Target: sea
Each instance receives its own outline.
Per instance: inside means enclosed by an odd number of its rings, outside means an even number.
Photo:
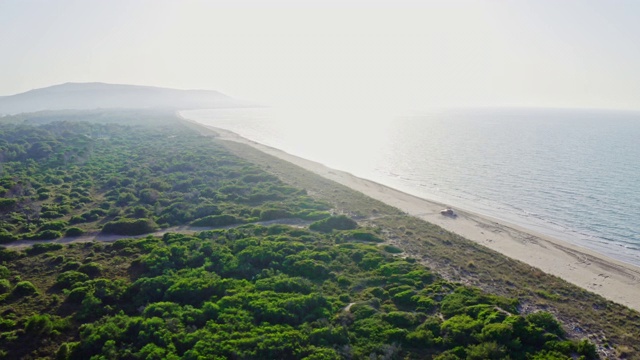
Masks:
[[[640,266],[640,112],[599,110],[506,108],[438,109],[400,113],[370,109],[365,110],[323,109],[245,108],[183,111],[182,116],[200,123],[229,130],[246,138],[403,191],[427,199],[501,220],[593,250],[620,261]]]

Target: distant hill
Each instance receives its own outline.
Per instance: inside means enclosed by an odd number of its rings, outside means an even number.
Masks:
[[[0,96],[0,114],[13,114],[46,110],[126,108],[130,109],[153,108],[190,109],[253,106],[250,103],[235,99],[216,91],[202,90],[181,90],[156,87],[99,83],[66,83],[8,96]]]

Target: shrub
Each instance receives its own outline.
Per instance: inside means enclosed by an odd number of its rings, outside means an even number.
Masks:
[[[325,211],[310,211],[304,210],[306,211],[301,211],[296,214],[296,216],[302,219],[307,220],[321,220],[330,217],[331,215],[329,212]]]
[[[12,293],[16,296],[25,296],[39,293],[37,289],[31,282],[27,281],[22,281],[17,283]]]
[[[553,317],[553,315],[547,312],[540,311],[538,312],[532,313],[526,316],[527,321],[547,331],[559,336],[563,336],[564,332],[561,327],[560,323]]]
[[[419,295],[416,295],[411,297],[411,301],[416,305],[418,310],[426,311],[430,311],[436,306],[436,302],[432,299],[428,297]]]
[[[40,232],[39,232],[30,236],[29,238],[33,240],[51,240],[56,239],[62,237],[62,233],[58,231],[52,230],[45,230]]]
[[[335,229],[336,230],[349,230],[357,228],[357,222],[343,215],[333,216],[313,223],[308,227],[312,230],[323,232],[330,232]]]
[[[481,331],[480,335],[478,336],[480,340],[485,341],[496,341],[500,342],[505,343],[511,340],[513,336],[513,329],[510,325],[501,323],[491,323],[484,326]]]
[[[385,245],[383,248],[385,251],[390,253],[395,254],[402,253],[403,251],[403,250],[397,247],[390,245]]]
[[[111,234],[126,235],[139,235],[152,232],[157,228],[156,224],[152,220],[148,219],[123,219],[121,220],[113,221],[109,222],[103,226],[102,232]]]
[[[428,330],[417,330],[408,334],[406,337],[407,342],[411,345],[417,347],[423,347],[432,346],[434,342],[434,336],[432,332]]]
[[[121,193],[120,193],[117,199],[116,204],[119,206],[124,206],[130,204],[136,203],[139,199],[133,194],[129,192],[123,192]]]
[[[107,215],[107,211],[103,210],[105,209],[98,208],[97,208],[90,210],[87,214],[91,215],[92,216],[105,216]]]
[[[0,244],[9,243],[14,241],[18,239],[18,237],[3,229],[3,230],[0,231]]]
[[[76,261],[70,261],[63,264],[62,269],[62,271],[77,270],[81,265],[81,263]]]
[[[305,277],[313,280],[322,279],[326,279],[329,275],[329,269],[325,265],[320,262],[314,260],[308,259],[304,259],[293,263],[290,269],[286,269],[293,275],[297,275]]]
[[[265,221],[280,219],[285,218],[289,218],[293,216],[290,212],[285,210],[279,209],[269,209],[261,211],[260,216],[260,220]]]
[[[407,305],[411,304],[413,296],[416,294],[413,290],[407,290],[398,293],[392,296],[393,301],[399,304],[403,305]]]
[[[157,190],[151,189],[143,189],[140,193],[140,202],[147,204],[153,204],[157,201],[159,197],[159,193]]]
[[[63,255],[59,255],[57,256],[51,260],[51,264],[53,264],[55,265],[63,263],[65,260],[65,256]]]
[[[2,265],[0,265],[0,279],[6,279],[10,275],[10,271],[6,266]]]
[[[70,227],[72,228],[68,228],[65,233],[65,236],[70,237],[77,237],[82,235],[86,232],[80,228],[76,227]]]
[[[299,277],[290,277],[283,275],[273,277],[260,279],[255,282],[256,289],[263,290],[269,290],[277,292],[284,292],[308,294],[312,291],[312,283],[307,279]]]
[[[102,271],[102,267],[99,263],[91,262],[86,264],[81,265],[78,269],[79,272],[86,274],[91,277],[99,276]]]
[[[500,359],[504,358],[505,352],[504,348],[502,348],[495,342],[488,342],[484,343],[475,345],[470,345],[467,349],[467,359],[473,360],[488,359]]]
[[[90,277],[86,274],[75,270],[71,270],[60,274],[57,279],[55,284],[63,288],[69,288],[78,283],[88,281]]]
[[[0,198],[0,210],[5,211],[3,210],[8,210],[12,208],[16,205],[17,201],[14,199]]]
[[[64,229],[68,225],[66,221],[52,221],[50,222],[44,223],[39,229],[39,231],[49,230],[60,231]]]
[[[83,220],[83,222],[91,222],[96,221],[102,217],[98,214],[91,211],[92,212],[87,212],[80,215],[80,216]],[[70,219],[75,221],[75,219],[74,218]],[[101,211],[103,211],[99,209],[95,209]]]
[[[207,216],[216,215],[220,215],[220,211],[219,211],[218,207],[212,204],[205,204],[199,206],[195,209],[194,216],[197,220],[197,218],[201,218]]]
[[[396,311],[392,311],[384,315],[384,320],[397,327],[408,327],[414,325],[418,322],[418,318],[413,314],[408,312]]]
[[[74,288],[67,294],[67,302],[74,304],[81,304],[89,292],[88,288],[83,286],[79,286]]]
[[[191,224],[194,226],[204,226],[211,227],[224,226],[236,224],[240,222],[237,218],[231,215],[213,215],[211,216],[207,216],[203,218],[196,220]]]
[[[0,247],[0,262],[5,261],[11,261],[16,259],[22,256],[19,252],[7,249]]]
[[[11,285],[9,281],[6,279],[0,279],[0,295],[7,293],[11,289]]]
[[[473,338],[473,334],[478,332],[483,327],[481,322],[472,318],[467,315],[456,315],[447,320],[442,323],[441,328],[445,341],[452,343],[467,343],[471,342]]]
[[[598,357],[597,350],[594,344],[590,342],[586,339],[583,339],[578,343],[577,348],[577,353],[583,356],[587,359],[597,359]]]
[[[68,359],[70,351],[68,343],[62,343],[56,352],[56,359],[62,360],[67,359]]]
[[[77,215],[75,215],[71,217],[69,221],[70,224],[75,224],[82,223],[86,222],[85,218],[81,216]]]
[[[40,254],[51,251],[55,251],[63,248],[63,245],[55,243],[43,243],[41,244],[35,244],[31,247],[26,249],[25,252],[30,256],[32,256]]]
[[[379,237],[371,232],[359,230],[355,230],[350,233],[350,235],[353,239],[361,241],[374,242],[379,243],[385,241]]]
[[[32,316],[28,319],[26,324],[25,329],[26,334],[34,336],[47,335],[53,330],[53,324],[48,314],[43,314],[41,315],[37,314]]]
[[[41,218],[50,219],[63,217],[65,215],[57,211],[45,211],[40,214]]]

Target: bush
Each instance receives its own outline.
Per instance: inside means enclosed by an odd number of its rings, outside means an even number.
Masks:
[[[65,215],[57,211],[45,211],[40,214],[41,218],[50,219],[59,218],[64,216]]]
[[[540,311],[527,315],[526,320],[540,328],[544,329],[549,332],[559,336],[563,336],[564,332],[561,327],[560,323],[554,318],[552,314],[545,312]]]
[[[8,278],[10,274],[10,270],[5,266],[4,265],[0,265],[0,279],[4,279]]]
[[[285,210],[279,209],[269,209],[261,211],[260,216],[260,220],[263,221],[267,221],[280,219],[285,218],[289,218],[293,216],[290,212]]]
[[[3,229],[3,230],[0,231],[0,244],[9,243],[17,240],[19,238],[18,237]]]
[[[29,238],[33,240],[51,240],[56,239],[62,237],[62,233],[58,231],[52,230],[45,230],[40,232],[39,232],[30,236]]]
[[[60,274],[57,279],[55,284],[63,288],[69,288],[74,286],[75,284],[89,280],[89,276],[86,274],[75,270],[71,270]]]
[[[416,324],[420,320],[413,314],[408,312],[396,311],[392,311],[384,315],[383,319],[396,327],[409,327]]]
[[[403,251],[403,250],[397,247],[390,245],[385,245],[383,248],[385,251],[390,253],[395,254],[402,253]]]
[[[82,223],[86,222],[85,218],[81,216],[77,215],[75,215],[71,217],[69,221],[70,224],[75,224]]]
[[[44,223],[39,229],[39,231],[52,230],[57,231],[61,231],[66,228],[67,224],[68,225],[66,221],[52,221],[50,222]]]
[[[231,215],[213,215],[211,216],[207,216],[203,218],[194,221],[191,225],[193,226],[210,227],[214,227],[231,225],[236,224],[240,222],[237,218]]]
[[[32,316],[28,319],[26,324],[25,329],[26,334],[33,336],[48,335],[53,329],[53,324],[48,314],[44,314],[40,315],[37,314]]]
[[[86,232],[80,228],[76,227],[70,227],[72,228],[68,228],[65,233],[65,236],[70,237],[77,237],[82,235]]]
[[[112,221],[104,225],[102,229],[102,232],[110,234],[125,235],[139,235],[149,233],[154,231],[157,227],[153,221],[149,219],[121,219],[123,220]]]
[[[102,271],[102,267],[99,263],[91,262],[86,264],[81,265],[78,269],[79,272],[86,274],[91,277],[99,276]]]
[[[326,232],[330,232],[335,229],[336,230],[349,230],[357,228],[357,222],[343,215],[338,216],[334,216],[312,223],[309,228],[315,231]]]
[[[308,211],[304,210],[306,211],[301,211],[296,214],[296,216],[302,219],[307,220],[320,220],[325,219],[331,216],[330,212],[324,211]]]
[[[260,279],[255,282],[256,289],[263,290],[261,291],[269,290],[277,292],[283,292],[296,293],[309,294],[312,290],[312,283],[307,279],[299,277],[289,277],[285,275],[280,275],[273,277]]]
[[[11,285],[9,281],[6,279],[0,279],[0,295],[7,293],[11,289]]]
[[[39,293],[37,289],[31,282],[27,281],[22,281],[17,283],[12,293],[16,296],[25,296]]]
[[[587,359],[597,359],[598,357],[597,350],[594,344],[590,342],[586,339],[582,339],[578,344],[577,349],[578,354],[582,355],[583,356]]]
[[[63,271],[76,270],[82,265],[80,262],[76,261],[69,261],[65,263],[64,263],[61,270]]]
[[[19,258],[22,256],[19,252],[7,249],[0,247],[0,262],[5,261],[11,261]]]
[[[79,286],[74,288],[67,294],[67,302],[74,304],[81,304],[89,292],[88,288],[83,286]]]
[[[197,220],[197,218],[202,218],[207,216],[216,215],[220,215],[220,211],[219,211],[218,207],[212,204],[205,204],[199,206],[195,209],[194,216]]]
[[[380,243],[384,241],[384,240],[379,237],[371,232],[359,230],[355,230],[350,233],[350,235],[353,239],[361,241],[373,242]]]
[[[59,360],[64,360],[69,358],[70,348],[67,342],[60,345],[60,346],[56,352],[56,359]]]
[[[14,199],[0,198],[0,210],[4,211],[12,208],[16,205],[17,201]]]
[[[30,256],[41,254],[46,252],[59,250],[63,248],[63,245],[55,243],[44,243],[40,244],[35,244],[31,247],[26,249],[25,252]]]
[[[417,310],[427,311],[431,311],[436,305],[436,302],[432,299],[428,297],[419,295],[416,295],[411,297],[411,301],[417,306]]]

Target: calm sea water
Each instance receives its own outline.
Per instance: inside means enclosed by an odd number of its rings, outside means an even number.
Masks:
[[[272,109],[188,110],[181,115],[202,123],[230,130],[244,137],[413,194],[500,219],[586,247],[623,261],[640,265],[640,113],[603,111],[521,109],[444,110],[401,116],[376,111],[358,112],[308,110],[295,112]]]

